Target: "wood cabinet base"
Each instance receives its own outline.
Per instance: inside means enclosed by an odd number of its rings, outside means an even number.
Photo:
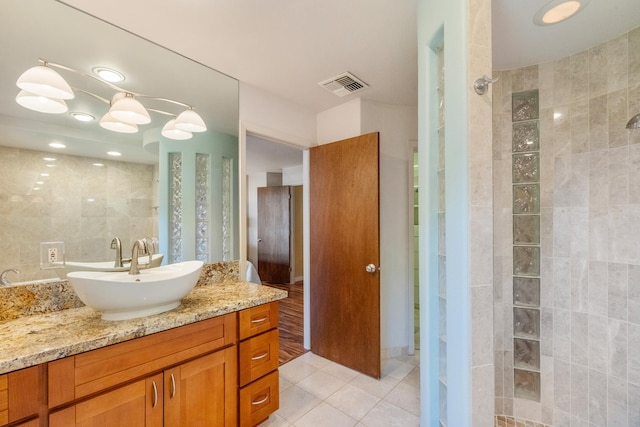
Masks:
[[[253,382],[240,390],[240,398],[239,402],[240,408],[240,425],[243,427],[255,426],[269,417],[270,414],[276,411],[279,407],[279,373],[277,370],[262,378]]]

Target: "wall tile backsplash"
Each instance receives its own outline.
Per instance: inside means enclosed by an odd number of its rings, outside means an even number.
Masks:
[[[0,271],[16,267],[21,273],[15,276],[15,282],[57,278],[54,270],[39,270],[39,246],[41,241],[65,241],[65,257],[67,261],[102,261],[115,259],[115,253],[110,244],[114,237],[121,238],[124,257],[135,239],[157,236],[157,167],[152,165],[106,160],[60,154],[4,146],[0,146],[0,169],[3,174],[0,190],[0,247],[3,255],[0,261]]]
[[[494,350],[496,387],[495,408],[497,426],[518,420],[550,426],[640,426],[640,131],[624,129],[627,119],[640,112],[640,27],[577,54],[547,63],[492,74],[500,80],[493,85],[494,255]],[[539,229],[531,219],[526,216],[539,216]]]

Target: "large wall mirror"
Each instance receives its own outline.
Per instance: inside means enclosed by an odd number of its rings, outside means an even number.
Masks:
[[[10,269],[21,271],[6,275],[13,283],[57,278],[56,270],[40,269],[41,242],[64,241],[66,261],[108,261],[115,256],[110,242],[116,237],[121,238],[124,257],[134,241],[141,238],[157,239],[169,262],[197,258],[210,262],[238,258],[237,194],[238,158],[238,84],[236,80],[55,0],[4,0],[0,27],[0,53],[2,60],[0,77],[0,272]],[[27,70],[40,64],[43,59],[72,87],[75,97],[65,100],[68,110],[60,113],[45,113],[25,108],[15,101],[20,91],[15,82]],[[100,123],[120,89],[133,94],[149,112],[151,123],[137,125],[137,132],[125,133],[105,129]],[[205,121],[206,132],[192,132],[192,138],[183,140],[166,138],[161,131],[167,122],[191,107]],[[123,81],[105,85],[95,74],[98,68],[112,69],[124,75]],[[192,160],[177,161],[176,153],[194,156],[193,164],[205,165],[194,177],[179,174],[192,170]],[[193,207],[183,207],[175,200],[188,191],[201,203]],[[80,121],[77,113],[87,114],[92,120]],[[175,236],[179,232],[195,234],[194,238]],[[64,148],[50,147],[52,143],[63,144]]]

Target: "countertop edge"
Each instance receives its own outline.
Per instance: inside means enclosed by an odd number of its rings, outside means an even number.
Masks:
[[[177,308],[167,312],[147,317],[120,321],[103,321],[99,313],[88,307],[74,308],[57,312],[23,317],[0,325],[0,342],[9,343],[8,349],[0,350],[0,375],[74,355],[201,321],[281,299],[286,298],[288,292],[275,288],[243,282],[234,282],[196,287],[182,300],[182,304]]]

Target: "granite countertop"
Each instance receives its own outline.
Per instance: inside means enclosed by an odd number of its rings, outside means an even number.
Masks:
[[[287,292],[275,288],[243,282],[224,282],[195,287],[183,300],[178,308],[161,314],[135,319],[119,321],[103,321],[99,313],[88,307],[73,308],[41,314],[20,317],[0,324],[0,375],[5,373],[136,338],[281,299],[287,297]]]

